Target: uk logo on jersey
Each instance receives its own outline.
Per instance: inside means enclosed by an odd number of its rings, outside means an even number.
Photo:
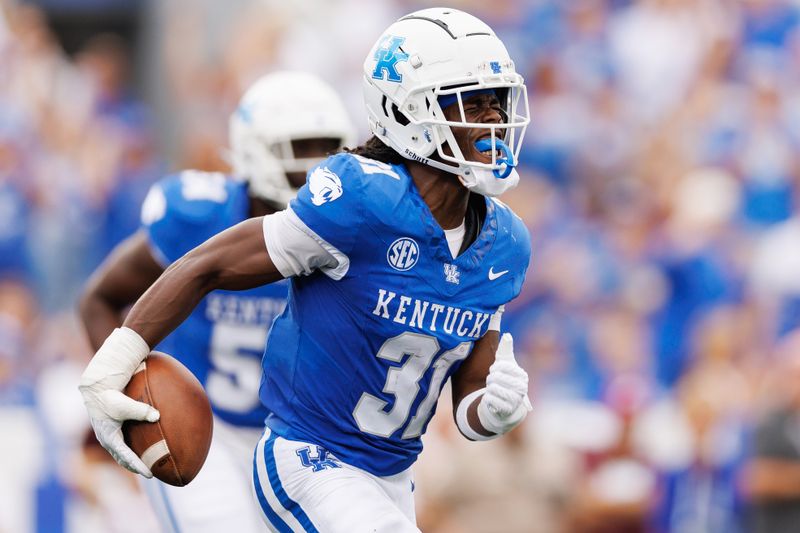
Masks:
[[[409,55],[399,50],[406,38],[388,35],[379,44],[373,56],[377,63],[371,77],[376,79],[394,82],[402,82],[402,76],[397,70],[397,63],[401,61],[408,61]],[[386,76],[384,79],[384,72]]]
[[[308,185],[312,198],[312,203],[316,206],[320,206],[328,202],[334,201],[342,195],[343,191],[341,181],[338,175],[333,172],[326,167],[318,167],[312,172],[308,178]]]
[[[456,284],[460,284],[460,273],[456,264],[450,264],[444,263],[444,270],[446,281],[450,283]]]
[[[391,267],[399,271],[405,271],[409,270],[417,263],[419,256],[419,248],[416,242],[410,238],[404,237],[396,240],[392,243],[387,251],[387,260]]]
[[[323,470],[326,468],[341,468],[341,466],[333,456],[329,454],[328,450],[320,446],[316,446],[317,452],[316,457],[311,456],[311,451],[309,446],[295,451],[299,457],[303,466],[312,468],[315,473]]]

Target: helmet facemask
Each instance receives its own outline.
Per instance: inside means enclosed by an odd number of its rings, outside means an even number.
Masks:
[[[524,135],[528,123],[527,94],[523,86],[487,88],[477,84],[463,86],[434,89],[435,100],[431,108],[431,118],[427,123],[431,125],[436,154],[440,160],[454,165],[456,173],[464,180],[470,181],[469,171],[490,171],[495,179],[508,179],[516,166]],[[473,96],[489,92],[494,93],[500,102],[501,123],[468,122],[465,109],[465,101]],[[452,128],[488,130],[488,137],[479,139],[475,144],[476,151],[487,152],[491,155],[490,163],[467,158],[458,143]],[[458,120],[447,120],[444,110],[450,105],[455,105],[458,112]],[[449,148],[450,154],[445,152],[445,147]],[[523,112],[519,112],[522,105]]]
[[[323,136],[311,138],[302,138],[284,139],[276,141],[267,147],[276,158],[286,174],[299,173],[306,174],[326,156],[329,152],[333,152],[344,146],[348,139],[341,137],[338,138]],[[311,141],[318,141],[318,144],[322,142],[329,141],[330,146],[324,149],[320,150],[321,154],[313,156],[300,156],[296,155],[297,150],[292,144],[296,142]]]
[[[480,78],[465,80],[456,80],[429,87],[421,87],[409,93],[405,103],[398,106],[387,103],[388,111],[398,119],[399,109],[405,109],[402,118],[409,128],[421,129],[424,140],[419,149],[413,151],[407,147],[403,153],[406,157],[458,175],[463,184],[481,194],[496,196],[515,186],[519,180],[515,169],[529,119],[528,97],[521,76],[513,74],[516,79],[489,81]],[[493,91],[500,101],[502,122],[496,123],[468,122],[464,106],[471,96]],[[488,136],[477,150],[491,152],[491,162],[486,162],[467,158],[458,143],[452,128],[487,130]],[[450,121],[443,110],[449,105],[457,105],[459,119]],[[383,132],[387,137],[391,138],[391,132]]]

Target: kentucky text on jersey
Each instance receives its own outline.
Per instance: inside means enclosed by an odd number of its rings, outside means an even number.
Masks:
[[[433,333],[441,331],[450,335],[455,334],[460,337],[481,338],[485,332],[484,324],[488,326],[489,314],[413,298],[383,289],[378,289],[377,304],[371,313],[399,324],[406,324],[411,328],[425,329]]]

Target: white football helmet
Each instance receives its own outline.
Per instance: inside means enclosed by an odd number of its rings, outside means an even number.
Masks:
[[[378,40],[364,62],[363,88],[370,128],[376,136],[403,156],[458,175],[465,186],[481,194],[496,196],[515,186],[519,179],[515,169],[524,133],[529,121],[527,93],[522,76],[517,73],[505,47],[489,26],[477,18],[461,11],[449,8],[431,8],[409,14],[391,25]],[[471,123],[466,121],[463,104],[471,91],[496,92],[504,109],[503,124]],[[491,163],[466,160],[453,135],[451,127],[490,129],[492,135],[476,143],[477,150],[492,153]],[[450,103],[459,103],[461,121],[447,121],[442,110]],[[446,142],[453,155],[447,154],[442,150]],[[435,152],[440,160],[428,159]]]
[[[286,174],[292,172],[307,172],[322,158],[295,158],[292,148],[292,141],[315,138],[332,138],[340,140],[340,147],[351,144],[354,138],[354,129],[342,102],[337,93],[325,82],[316,76],[308,73],[283,71],[266,75],[257,80],[243,95],[237,108],[231,116],[229,122],[230,157],[234,176],[249,182],[251,194],[284,207],[293,198],[297,191],[290,183]]]

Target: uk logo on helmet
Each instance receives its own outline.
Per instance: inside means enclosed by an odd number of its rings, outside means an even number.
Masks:
[[[243,101],[238,107],[236,111],[237,114],[242,121],[246,123],[252,123],[252,115],[253,107],[252,102],[245,102]]]
[[[312,203],[316,206],[320,206],[325,203],[334,201],[342,195],[343,191],[340,177],[326,167],[318,167],[312,172],[308,178],[308,184],[309,190],[312,196]]]
[[[397,70],[397,63],[401,61],[408,61],[409,55],[399,50],[406,38],[402,37],[388,35],[382,39],[374,54],[374,58],[377,62],[374,70],[372,74],[372,78],[381,80],[385,79],[392,82],[402,82],[402,76]],[[384,79],[384,72],[386,76]]]
[[[416,242],[412,238],[403,237],[396,240],[392,243],[387,251],[387,260],[391,267],[399,271],[406,271],[411,269],[416,263],[419,257],[419,248]]]

